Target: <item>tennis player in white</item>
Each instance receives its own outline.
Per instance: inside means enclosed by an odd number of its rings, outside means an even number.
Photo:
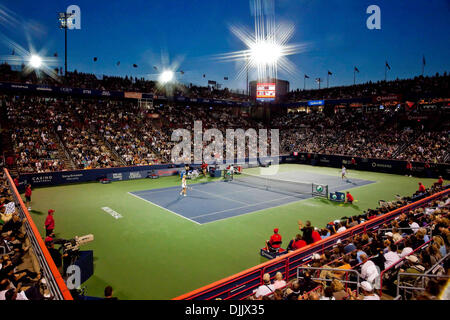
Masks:
[[[342,179],[347,178],[346,175],[347,171],[344,165],[342,165]]]
[[[186,178],[186,174],[183,174],[182,179],[182,192],[181,190],[180,195],[184,195],[186,198],[187,192],[187,187]]]

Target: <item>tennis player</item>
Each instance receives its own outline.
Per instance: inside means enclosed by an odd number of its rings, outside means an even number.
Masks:
[[[187,194],[187,187],[186,178],[186,174],[183,174],[182,177],[182,192],[181,190],[180,195],[182,195],[186,196]]]
[[[344,178],[348,178],[346,177],[347,171],[344,165],[342,165],[342,172],[341,170],[342,174],[342,181]]]

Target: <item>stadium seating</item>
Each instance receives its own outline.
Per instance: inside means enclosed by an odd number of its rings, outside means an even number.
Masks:
[[[220,299],[224,300],[245,299],[255,299],[254,292],[262,282],[263,275],[267,273],[274,279],[276,272],[281,272],[287,284],[283,289],[258,299],[295,300],[314,300],[331,298],[324,297],[327,287],[338,288],[333,299],[364,299],[356,285],[365,279],[353,279],[350,272],[342,272],[339,268],[356,270],[359,274],[363,263],[358,261],[357,251],[363,250],[369,258],[381,266],[378,272],[379,275],[372,284],[374,288],[373,293],[384,299],[401,298],[411,298],[411,295],[395,296],[395,276],[403,270],[395,268],[407,261],[409,256],[416,258],[414,265],[421,265],[425,268],[423,273],[429,273],[436,269],[441,270],[437,281],[428,282],[440,288],[447,280],[444,274],[448,272],[448,251],[450,238],[448,213],[450,208],[449,187],[441,189],[429,189],[424,193],[388,204],[388,213],[380,212],[375,218],[370,211],[357,219],[361,222],[343,232],[332,235],[308,246],[297,250],[223,280],[181,296],[175,299]],[[404,238],[396,243],[401,258],[385,269],[383,257],[393,242],[389,233],[383,230],[411,218],[422,226],[415,234],[413,230],[404,230]],[[423,292],[415,293],[417,298],[432,298],[427,286]],[[440,244],[433,249],[434,258],[430,258],[429,244],[433,245],[437,240]],[[429,237],[432,230],[433,235],[441,237],[443,241]],[[349,243],[355,244],[354,249],[346,249]],[[447,252],[447,255],[442,255],[435,250],[441,250]],[[331,272],[324,270],[329,267],[334,270]],[[302,273],[300,267],[305,269]]]

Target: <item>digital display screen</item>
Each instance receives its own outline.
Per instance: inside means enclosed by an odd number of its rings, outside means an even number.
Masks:
[[[259,83],[257,84],[256,97],[257,101],[267,102],[274,101],[275,101],[276,95],[276,84],[274,83]]]

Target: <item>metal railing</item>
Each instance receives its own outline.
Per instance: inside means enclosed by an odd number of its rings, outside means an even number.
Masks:
[[[398,297],[405,298],[406,294],[406,291],[424,291],[426,290],[425,285],[425,278],[429,278],[450,279],[450,275],[445,275],[425,274],[415,273],[399,272],[397,276],[397,290],[396,297]],[[400,280],[402,276],[415,277],[419,278],[420,277],[422,278],[421,282],[421,286],[415,286],[417,282],[418,279],[415,280],[413,284],[407,285],[406,282],[403,286],[400,281]],[[400,293],[400,289],[404,289],[404,293],[402,296]]]
[[[54,130],[53,131],[53,132],[57,139],[61,147],[61,148],[64,152],[67,159],[68,160],[69,160],[71,167],[72,170],[75,170],[76,168],[75,164],[74,164],[73,160],[69,154],[66,147],[63,142],[58,132]]]
[[[312,267],[306,266],[304,267],[298,267],[297,270],[297,279],[303,278],[300,274],[300,270],[310,270],[325,271],[344,272],[346,273],[346,279],[338,279],[341,283],[345,283],[347,288],[349,284],[356,285],[356,291],[358,295],[360,293],[359,292],[360,275],[358,271],[353,269],[328,268],[324,267]],[[315,280],[329,282],[331,282],[335,279],[324,278],[320,278],[320,274],[319,277],[311,277],[312,280]],[[356,276],[356,281],[350,280],[348,280],[348,277],[349,273],[357,275]]]

